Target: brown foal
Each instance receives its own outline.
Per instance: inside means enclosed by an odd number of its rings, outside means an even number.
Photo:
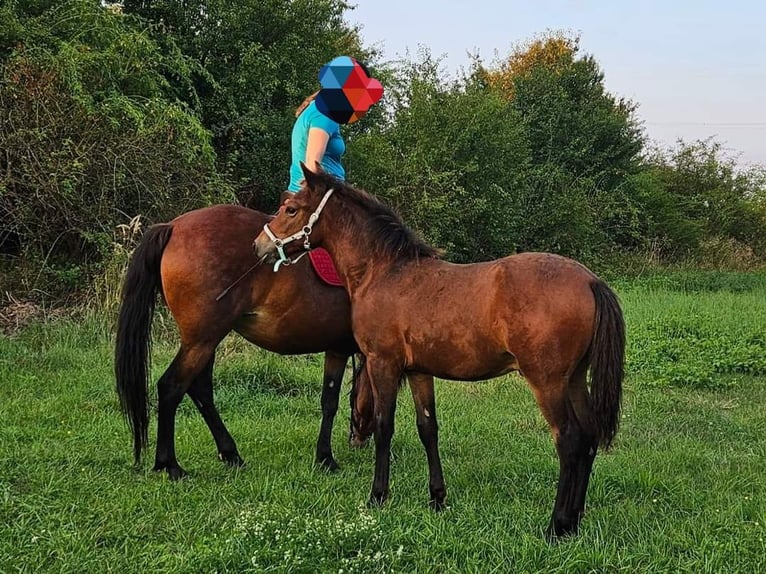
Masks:
[[[559,484],[548,535],[555,537],[576,532],[585,506],[586,491],[598,445],[609,446],[618,428],[624,362],[625,334],[623,317],[616,296],[602,280],[576,261],[548,253],[525,253],[483,263],[457,265],[440,260],[438,251],[418,239],[391,209],[372,196],[323,173],[313,173],[304,167],[305,184],[299,193],[285,200],[276,216],[255,241],[258,256],[294,254],[309,235],[312,245],[327,248],[351,298],[353,332],[366,361],[367,379],[355,394],[373,404],[376,457],[370,504],[382,504],[389,494],[389,463],[397,393],[403,376],[409,380],[415,404],[418,433],[427,453],[431,502],[434,509],[444,507],[446,492],[439,455],[433,377],[457,380],[483,380],[517,370],[526,379],[552,432],[560,464]],[[364,407],[355,411],[355,417],[363,416]]]
[[[216,443],[220,460],[237,467],[244,464],[234,441],[222,421],[213,399],[212,371],[217,346],[230,331],[236,331],[253,344],[281,354],[325,353],[324,378],[321,397],[322,419],[316,450],[316,462],[333,471],[338,468],[331,449],[331,432],[337,409],[341,382],[349,356],[358,350],[351,331],[349,298],[344,289],[326,285],[318,279],[306,257],[275,274],[269,265],[261,265],[252,250],[251,239],[272,216],[238,206],[220,205],[188,212],[170,222],[151,226],[134,252],[125,278],[118,321],[115,354],[115,372],[120,403],[132,431],[136,464],[147,444],[149,413],[147,390],[152,320],[157,292],[161,293],[178,327],[181,345],[173,361],[158,381],[158,424],[154,470],[165,470],[172,480],[186,475],[176,458],[174,434],[176,409],[187,393],[202,415]]]

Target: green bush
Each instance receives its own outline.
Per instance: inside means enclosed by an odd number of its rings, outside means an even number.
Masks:
[[[168,219],[184,211],[214,201],[227,200],[226,187],[216,183],[215,158],[209,135],[191,108],[169,97],[165,73],[168,69],[181,70],[186,61],[177,53],[164,55],[146,34],[135,29],[130,19],[83,0],[70,0],[33,16],[23,13],[12,26],[16,43],[2,63],[0,148],[5,151],[0,160],[0,237],[17,237],[24,285],[30,290],[40,290],[54,295],[80,288],[110,253],[114,228],[139,213],[156,220]]]

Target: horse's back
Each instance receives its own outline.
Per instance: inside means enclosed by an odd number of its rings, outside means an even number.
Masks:
[[[254,227],[250,231],[256,235],[261,231],[264,224],[270,219],[269,215],[243,206],[231,204],[218,204],[185,212],[174,219],[170,223],[176,229],[207,229],[211,228],[216,231],[221,231],[226,226],[232,227],[234,231],[239,231],[244,228]]]
[[[389,290],[395,286],[408,292],[419,294],[414,298],[413,305],[420,306],[423,300],[428,300],[436,307],[440,307],[458,314],[483,315],[485,311],[494,315],[499,308],[507,307],[509,303],[515,314],[521,312],[560,303],[571,306],[573,296],[592,302],[591,283],[599,280],[597,276],[577,261],[555,254],[540,252],[525,252],[490,261],[467,264],[456,264],[438,260],[423,261],[411,266],[402,274],[394,273],[381,280],[380,286],[384,290]]]
[[[596,275],[587,268],[575,260],[551,253],[539,252],[526,252],[507,257],[496,261],[495,282],[496,296],[506,300],[510,315],[530,323],[542,323],[574,321],[586,323],[589,330],[595,311],[595,303],[591,287],[594,282],[600,281]]]
[[[494,262],[514,274],[530,276],[543,281],[556,281],[560,280],[569,281],[575,280],[589,282],[597,278],[595,274],[585,266],[576,260],[557,254],[546,252],[522,252],[499,259]]]

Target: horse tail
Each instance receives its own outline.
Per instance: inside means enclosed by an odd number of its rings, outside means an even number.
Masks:
[[[625,325],[622,311],[615,293],[600,279],[590,284],[596,306],[595,331],[590,350],[590,361],[591,383],[590,389],[591,405],[599,443],[608,449],[618,429],[620,413],[625,354]]]
[[[147,398],[148,378],[150,370],[151,329],[157,294],[161,289],[160,264],[163,252],[171,236],[172,226],[168,224],[159,224],[151,227],[143,236],[131,258],[123,285],[117,325],[115,352],[115,366],[116,386],[121,408],[133,436],[135,464],[140,462],[142,450],[148,443],[149,406]]]

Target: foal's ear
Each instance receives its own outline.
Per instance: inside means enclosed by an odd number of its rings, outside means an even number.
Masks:
[[[315,163],[315,171],[311,171],[303,162],[300,162],[300,166],[304,176],[304,178],[308,187],[313,190],[321,183],[324,181],[321,176],[325,173],[322,169],[319,163]]]

